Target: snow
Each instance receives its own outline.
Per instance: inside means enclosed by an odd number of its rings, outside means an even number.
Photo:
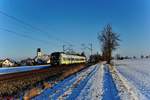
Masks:
[[[67,99],[76,98],[83,88],[90,78],[94,75],[98,68],[98,66],[96,65],[94,65],[90,67],[83,70],[82,71],[70,76],[70,77],[67,78],[62,81],[61,81],[57,84],[52,87],[54,88],[50,88],[44,91],[38,96],[32,99],[35,100],[39,100],[43,99],[47,100],[50,99],[54,100],[59,99]]]
[[[109,66],[110,71],[112,75],[114,82],[116,85],[118,91],[119,91],[118,95],[119,95],[121,100],[144,100],[142,99],[141,98],[140,93],[137,92],[136,88],[125,79],[117,70],[114,66],[112,67],[113,66]]]
[[[102,63],[101,65],[99,64],[98,70],[93,77],[92,76],[84,87],[80,94],[77,98],[77,100],[93,100],[102,99],[103,89],[102,90],[103,86],[103,81],[102,83],[103,79],[104,70],[103,69],[104,67]]]
[[[134,87],[135,91],[139,96],[140,100],[149,100],[150,98],[150,77],[149,79],[150,75],[150,59],[146,59],[140,60],[142,59],[138,59],[136,60],[129,60],[115,61],[116,67],[117,71],[118,69],[118,73],[120,73],[124,79],[125,78],[128,82],[129,84],[130,82],[130,86]]]
[[[95,65],[89,67],[75,74],[74,74],[67,78],[61,81],[56,84],[51,88],[45,90],[38,96],[32,99],[35,100],[63,100],[150,100],[150,72],[150,60],[142,60],[138,59],[136,60],[126,60],[114,61],[115,66],[108,65],[104,63],[99,63]]]
[[[50,67],[50,65],[40,65],[36,66],[25,66],[15,67],[1,68],[0,69],[0,75],[5,74],[14,73],[18,72],[22,72],[34,70],[42,69]]]
[[[110,98],[113,100],[120,100],[120,97],[119,97],[117,88],[115,82],[113,80],[112,74],[110,72],[109,65],[105,65],[104,70],[105,70],[104,77],[103,83],[104,81],[103,86],[103,91],[104,91],[102,100],[110,100]]]

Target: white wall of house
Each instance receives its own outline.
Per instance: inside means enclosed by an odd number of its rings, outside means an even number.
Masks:
[[[15,64],[7,59],[2,62],[2,67],[14,66]]]
[[[51,62],[50,59],[47,61],[47,65],[48,64]]]

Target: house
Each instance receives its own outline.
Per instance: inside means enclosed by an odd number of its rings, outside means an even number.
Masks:
[[[14,60],[10,59],[6,58],[8,59],[3,60],[2,63],[2,67],[15,67],[17,64]]]
[[[28,58],[23,60],[20,62],[21,67],[22,66],[31,66],[35,65],[35,63],[34,59]]]

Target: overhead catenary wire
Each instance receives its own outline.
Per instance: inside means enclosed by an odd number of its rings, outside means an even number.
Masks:
[[[24,21],[20,19],[5,12],[0,9],[0,14],[5,16],[13,20],[14,20],[19,23],[32,29],[35,31],[39,32],[40,33],[44,33],[44,35],[45,35],[49,38],[56,40],[56,41],[62,43],[60,44],[71,46],[69,45],[75,46],[75,45],[67,41],[65,41],[61,39],[50,34],[48,34],[50,33],[46,31],[34,26],[31,24]],[[30,38],[34,38],[34,40],[39,40],[44,42],[48,42],[47,43],[49,42],[45,40],[41,40],[34,37],[32,37]],[[25,37],[29,37],[28,40],[30,37],[31,36],[26,36],[25,34]],[[56,45],[55,43],[54,45]]]
[[[22,34],[19,33],[5,28],[1,28],[0,26],[0,30],[11,33],[24,38],[29,38],[27,39],[33,40],[37,42],[40,42],[41,44],[41,42],[45,44],[51,43],[51,42],[44,40],[33,37],[28,35]]]
[[[1,10],[0,9],[0,14],[1,14],[14,20],[22,24],[31,28],[36,31],[40,32],[41,33],[45,33],[48,37],[52,39],[52,38],[62,43],[62,42],[66,44],[70,45],[72,44],[67,41],[63,41],[65,40],[60,39],[57,37],[51,35],[47,32],[30,24],[14,16],[10,15],[7,13]]]

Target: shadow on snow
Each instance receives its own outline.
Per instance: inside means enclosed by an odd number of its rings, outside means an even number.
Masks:
[[[103,99],[101,100],[120,100],[120,98],[118,94],[118,91],[114,82],[112,76],[109,71],[108,65],[105,65],[104,70],[105,74],[104,72],[104,76],[103,80],[104,78],[103,82],[104,86],[103,88],[104,92],[103,95]]]

